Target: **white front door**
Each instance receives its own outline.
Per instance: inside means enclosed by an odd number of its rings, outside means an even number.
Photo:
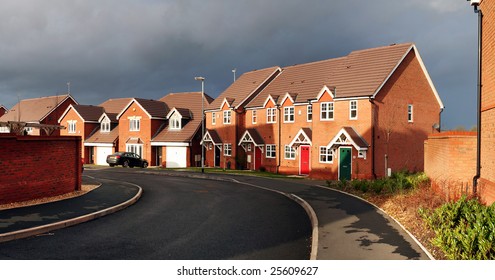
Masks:
[[[112,154],[112,147],[95,147],[96,153],[96,160],[95,164],[98,165],[107,165],[106,159],[108,155]]]
[[[169,168],[183,168],[187,167],[187,147],[166,147],[166,167]]]

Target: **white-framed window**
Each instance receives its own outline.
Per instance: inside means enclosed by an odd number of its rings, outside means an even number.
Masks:
[[[2,126],[4,127],[0,127],[0,133],[10,133],[10,131],[9,127]]]
[[[286,145],[285,146],[285,153],[284,153],[285,155],[285,159],[291,159],[291,160],[295,159],[296,155],[296,151],[292,146]]]
[[[138,118],[130,118],[129,120],[130,126],[129,130],[132,131],[140,131],[140,119]]]
[[[252,124],[256,124],[257,122],[257,110],[252,110]]]
[[[334,102],[322,102],[320,105],[320,120],[333,120],[334,118]]]
[[[212,112],[212,125],[216,125],[216,112]]]
[[[250,143],[248,143],[247,147],[247,151],[252,151],[252,144]]]
[[[223,152],[224,156],[231,156],[232,154],[232,145],[230,144],[224,144],[224,149],[223,149],[224,151]]]
[[[333,163],[333,151],[325,146],[320,146],[319,162],[322,163]]]
[[[267,123],[276,123],[277,121],[277,113],[276,108],[267,108]]]
[[[310,105],[307,105],[307,122],[312,122],[313,114],[313,107],[310,103]]]
[[[142,157],[143,147],[143,145],[141,144],[126,144],[126,151],[129,152],[135,153]]]
[[[295,119],[295,111],[294,106],[290,106],[288,107],[284,107],[284,123],[293,123]]]
[[[408,122],[411,122],[412,124],[413,120],[413,106],[412,104],[408,104]]]
[[[276,156],[276,145],[274,144],[269,144],[271,145],[266,145],[266,158],[275,158]]]
[[[66,123],[68,123],[68,133],[76,133],[77,126],[76,125],[77,121],[71,120],[70,120]]]
[[[224,112],[223,110],[223,124],[231,124],[231,113],[233,113],[229,110],[225,110]]]
[[[169,120],[169,129],[174,130],[180,130],[181,128],[181,119],[179,115],[178,114],[174,114]]]
[[[107,133],[110,132],[111,128],[111,124],[109,119],[107,118],[105,118],[101,123],[101,132]]]
[[[350,113],[349,118],[350,120],[354,120],[358,119],[358,104],[357,100],[353,100],[349,101],[349,111]]]

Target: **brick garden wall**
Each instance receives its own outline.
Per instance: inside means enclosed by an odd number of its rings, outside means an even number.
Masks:
[[[463,194],[470,194],[472,191],[472,179],[476,172],[476,133],[470,132],[444,132],[429,135],[428,139],[424,142],[425,160],[424,164],[425,172],[432,181],[434,189],[441,192],[446,195],[448,199],[455,199],[459,197]]]
[[[74,191],[80,189],[81,185],[82,168],[81,155],[81,137],[16,136],[0,136],[0,204],[22,201],[58,195]]]

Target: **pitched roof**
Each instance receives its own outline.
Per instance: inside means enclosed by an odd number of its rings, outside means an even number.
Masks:
[[[120,112],[117,117],[118,119],[129,107],[129,106],[135,102],[148,114],[150,118],[154,118],[165,119],[169,111],[169,107],[164,102],[155,100],[138,98],[133,98]]]
[[[289,93],[296,103],[306,103],[308,100],[315,99],[320,92],[322,88],[326,86],[331,89],[335,90],[336,98],[357,97],[367,97],[375,95],[392,74],[409,52],[413,49],[420,60],[419,55],[413,43],[406,43],[369,49],[354,51],[347,56],[292,66],[283,68],[281,73],[255,98],[245,107],[262,107],[268,96],[279,96]],[[430,80],[430,84],[442,107],[443,106],[433,85]],[[423,69],[428,79],[430,79],[424,67]]]
[[[280,68],[276,66],[273,67],[247,72],[242,75],[233,83],[221,94],[215,99],[207,109],[210,110],[216,110],[220,109],[223,104],[225,98],[231,107],[237,107],[242,105],[254,95],[270,80],[280,72]]]
[[[369,145],[363,137],[352,127],[343,127],[330,142],[327,146],[328,148],[332,148],[332,146],[336,145],[349,144],[353,145],[357,150],[362,151],[367,150],[369,146]]]
[[[90,105],[70,105],[65,111],[59,119],[59,122],[61,122],[61,119],[68,113],[71,108],[80,116],[83,121],[88,122],[97,122],[104,111],[103,107],[96,106]]]
[[[221,144],[222,144],[222,141],[217,131],[208,129],[203,137],[201,141],[201,144],[203,144],[203,142],[211,142],[216,145]]]
[[[101,132],[101,129],[99,129],[93,134],[84,141],[85,143],[89,145],[94,144],[112,144],[116,142],[119,136],[119,130],[118,126],[116,126],[109,132]]]
[[[121,112],[129,103],[132,99],[133,98],[119,98],[117,99],[110,99],[98,105],[99,106],[104,108],[106,113],[109,114],[115,114],[115,116]]]
[[[263,139],[256,129],[252,128],[251,129],[247,129],[243,135],[240,139],[238,145],[240,145],[247,142],[252,143],[256,146],[264,145],[264,141]]]
[[[159,100],[168,106],[168,108],[174,108],[185,118],[190,120],[179,130],[170,130],[165,128],[158,132],[156,136],[153,138],[152,142],[189,142],[200,128],[202,121],[202,107],[206,108],[214,100],[209,96],[205,94],[202,102],[202,92],[184,92],[182,93],[170,93]]]
[[[30,99],[26,99],[22,100],[13,107],[4,115],[0,117],[0,121],[10,121],[33,122],[41,122],[53,111],[61,104],[67,99],[71,99],[77,104],[70,94],[62,95],[43,97]]]

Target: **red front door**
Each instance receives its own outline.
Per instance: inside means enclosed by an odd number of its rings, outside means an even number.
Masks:
[[[254,170],[259,170],[259,169],[261,165],[261,156],[262,158],[261,149],[258,147],[254,147],[255,152],[254,153]]]
[[[300,146],[300,174],[303,175],[308,175],[310,171],[310,147],[308,146]]]

